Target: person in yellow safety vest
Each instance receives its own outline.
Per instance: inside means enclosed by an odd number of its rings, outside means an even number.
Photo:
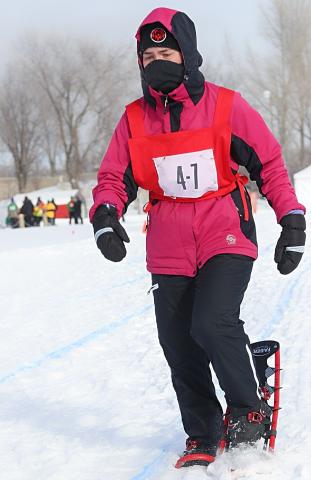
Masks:
[[[46,215],[48,222],[49,225],[55,225],[55,215],[56,207],[54,203],[50,200],[49,199],[46,205]]]
[[[36,205],[34,208],[33,214],[34,220],[34,225],[36,226],[40,226],[41,222],[42,221],[45,207],[45,205],[42,200],[38,197]]]

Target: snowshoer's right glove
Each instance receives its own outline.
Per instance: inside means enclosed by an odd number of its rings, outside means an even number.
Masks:
[[[306,236],[305,232],[306,226],[305,218],[303,214],[288,214],[281,219],[280,224],[282,227],[282,231],[276,246],[274,259],[277,264],[277,267],[280,273],[285,275],[291,273],[298,265],[303,255]]]
[[[97,245],[101,252],[105,257],[107,259],[114,262],[120,262],[126,255],[126,250],[124,242],[129,243],[130,240],[125,230],[118,220],[116,207],[108,204],[104,204],[97,209],[93,218],[93,224],[95,240]]]

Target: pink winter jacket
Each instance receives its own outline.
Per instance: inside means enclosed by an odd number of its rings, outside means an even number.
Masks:
[[[147,270],[153,273],[194,276],[199,268],[209,259],[217,254],[232,253],[246,255],[255,259],[257,255],[256,233],[249,199],[247,198],[250,217],[249,221],[244,221],[244,214],[239,189],[227,195],[198,202],[184,203],[160,201],[151,208],[147,237]],[[188,77],[179,87],[168,95],[169,105],[165,113],[163,102],[163,94],[154,90],[144,83],[143,70],[142,75],[145,131],[148,135],[176,131],[205,128],[212,125],[219,86],[205,81],[198,68],[202,60],[197,50],[194,26],[185,14],[173,10],[160,8],[151,13],[142,24],[159,21],[174,34],[181,48]],[[304,211],[304,207],[298,202],[283,160],[280,146],[259,114],[243,99],[239,93],[235,93],[232,112],[231,167],[235,172],[242,165],[249,171],[251,179],[256,181],[261,192],[275,211],[278,223],[291,210],[299,209]],[[120,217],[130,203],[136,198],[137,187],[133,178],[128,143],[130,133],[126,113],[124,113],[116,128],[99,170],[97,186],[93,190],[94,204],[90,211],[91,222],[97,208],[104,203],[114,204]],[[187,47],[191,38],[193,43],[192,50]],[[137,36],[139,48],[139,29]]]

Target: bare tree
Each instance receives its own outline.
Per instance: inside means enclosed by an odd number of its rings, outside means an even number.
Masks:
[[[209,55],[208,52],[202,57],[207,59],[205,60],[201,69],[201,70],[207,80],[235,90],[243,90],[244,86],[243,62],[239,55],[232,48],[232,44],[229,37],[226,34],[222,51],[221,60],[217,60],[217,57]]]
[[[281,143],[286,161],[291,173],[295,172],[303,167],[309,162],[308,153],[310,146],[310,115],[311,97],[310,93],[311,75],[311,0],[270,0],[270,5],[262,10],[264,33],[265,37],[272,48],[272,54],[262,60],[250,50],[248,54],[248,64],[245,70],[246,88],[256,107],[260,110]]]
[[[117,104],[120,97],[120,92],[124,92],[124,77],[119,74],[121,65],[127,58],[120,52],[106,52],[102,46],[83,42],[63,41],[58,39],[52,41],[40,42],[28,41],[27,48],[24,52],[24,58],[39,88],[45,95],[51,106],[57,127],[59,141],[65,161],[66,172],[73,186],[79,179],[82,172],[92,168],[97,157],[110,136],[116,120]],[[49,127],[45,132],[50,133]]]
[[[295,170],[300,169],[308,163],[311,163],[310,147],[311,141],[311,132],[310,128],[311,120],[311,1],[304,1],[300,7],[302,11],[298,12],[298,18],[295,19],[295,42],[291,43],[290,55],[291,55],[290,61],[293,66],[292,74],[294,83],[292,104],[293,114],[293,122],[296,133],[296,142],[298,153],[296,159]]]
[[[44,92],[39,91],[40,99],[39,103],[40,107],[40,127],[41,133],[40,142],[41,158],[46,158],[49,166],[50,175],[54,177],[57,171],[57,163],[61,170],[63,166],[61,160],[61,147],[58,127],[54,113],[54,111]]]
[[[31,79],[22,67],[15,65],[9,67],[4,77],[0,87],[0,136],[3,143],[13,158],[15,170],[19,191],[25,191],[28,177],[39,154],[39,141],[40,137],[39,124],[39,111],[37,102]]]

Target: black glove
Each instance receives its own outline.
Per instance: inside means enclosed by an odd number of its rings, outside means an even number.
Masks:
[[[278,265],[277,267],[281,274],[285,275],[290,273],[298,266],[303,254],[306,237],[305,231],[306,227],[306,223],[304,215],[300,214],[288,214],[281,219],[280,223],[282,227],[282,231],[276,246],[274,260]]]
[[[117,211],[115,207],[111,205],[106,204],[99,207],[96,211],[92,221],[94,230],[95,239],[98,247],[103,255],[109,260],[116,262],[121,261],[126,255],[126,250],[124,242],[130,243],[130,240],[125,230],[119,222],[117,215]]]

